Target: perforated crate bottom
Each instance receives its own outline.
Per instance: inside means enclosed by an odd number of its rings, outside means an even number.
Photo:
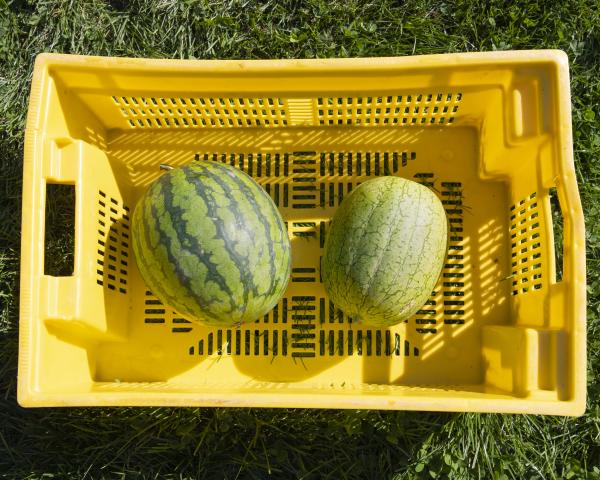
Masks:
[[[282,146],[278,143],[287,133],[272,133],[262,144],[258,133],[244,144],[244,135],[231,138],[231,151],[222,152],[226,139],[211,139],[197,133],[161,132],[126,133],[115,137],[107,150],[114,160],[127,160],[133,194],[128,205],[117,206],[125,213],[111,230],[120,244],[117,252],[105,248],[103,266],[114,265],[99,272],[99,286],[105,289],[114,284],[111,294],[129,296],[128,335],[121,341],[103,342],[94,347],[94,380],[101,382],[158,382],[209,383],[232,377],[241,385],[249,381],[299,382],[365,384],[425,385],[480,384],[483,380],[481,344],[481,327],[506,323],[508,314],[513,256],[508,242],[511,214],[504,182],[483,180],[478,175],[479,155],[476,130],[468,128],[414,128],[410,134],[393,132],[361,132],[356,139],[346,132],[342,143],[332,130],[327,133],[330,144],[317,137],[313,144]],[[158,301],[143,283],[129,253],[127,214],[147,184],[161,174],[160,163],[179,165],[193,160],[223,162],[236,166],[254,177],[272,197],[286,221],[293,247],[292,277],[286,294],[271,312],[253,323],[239,328],[207,328],[188,321]],[[328,300],[322,287],[319,268],[328,222],[345,195],[368,178],[383,175],[397,175],[423,183],[439,195],[446,209],[450,227],[448,253],[442,275],[428,302],[413,318],[390,329],[374,329],[352,322]],[[143,153],[149,151],[165,153],[148,160]],[[101,192],[98,201],[102,201],[111,192]],[[310,144],[310,135],[297,136]],[[218,142],[221,150],[215,150],[210,141]],[[106,222],[105,216],[99,216],[98,222]]]

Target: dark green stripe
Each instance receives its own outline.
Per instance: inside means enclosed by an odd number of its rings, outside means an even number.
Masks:
[[[245,222],[234,192],[233,191],[230,185],[223,181],[223,177],[218,176],[212,173],[209,168],[206,168],[203,173],[207,176],[223,189],[223,190],[228,196],[230,210],[233,214],[239,227],[240,228],[244,228]],[[249,263],[249,259],[239,255],[238,256],[234,249],[235,256],[235,262],[238,267],[240,264],[243,268],[238,268],[241,274],[244,286],[251,285],[252,287],[252,291],[255,297],[261,297],[255,284],[255,280]],[[213,191],[210,186],[204,185],[204,188]],[[224,238],[225,241],[229,240]]]
[[[171,245],[172,239],[162,230],[158,221],[156,221],[156,231],[159,235],[160,243],[165,246],[168,258],[168,260],[175,272],[175,275],[180,284],[184,287],[187,292],[192,292],[191,285],[191,280],[181,269],[176,259],[171,252]],[[207,305],[202,303],[200,298],[196,295],[192,297],[204,314],[218,320],[218,318],[209,310]],[[154,205],[151,205],[152,216],[156,219],[158,219],[158,214]],[[171,300],[173,306],[185,306],[185,304],[177,300]],[[193,312],[188,308],[186,306],[187,313],[193,316]]]
[[[156,206],[151,204],[150,206],[153,219],[156,224],[156,231],[159,235],[160,243],[164,245],[167,252],[168,259],[170,264],[174,270],[177,278],[183,287],[189,292],[195,294],[193,297],[203,314],[211,317],[216,320],[219,320],[219,317],[215,315],[210,311],[209,306],[191,287],[191,278],[186,275],[181,268],[177,259],[172,252],[172,245],[173,239],[165,232],[161,228],[159,220],[159,215],[157,211]],[[167,174],[160,179],[158,183],[161,192],[164,196],[164,191],[162,187],[163,183],[169,182]],[[178,301],[176,304],[181,305]],[[188,310],[189,313],[194,313]]]
[[[256,194],[267,195],[257,186],[257,192],[252,192],[251,188],[238,175],[232,176],[227,172],[227,178],[234,183],[243,194],[252,207],[259,221],[263,227],[267,239],[273,239],[271,232],[271,224],[266,216],[262,212],[256,201]],[[276,276],[275,255],[273,241],[267,241],[269,253],[270,285],[266,295],[269,296],[273,295],[277,289]],[[274,209],[275,218],[278,218],[279,212]],[[223,170],[227,170],[224,166],[214,164]],[[269,198],[268,204],[275,208]],[[283,237],[283,232],[279,232],[281,233]],[[284,245],[284,242],[280,242]]]
[[[146,274],[154,279],[153,283],[156,291],[154,293],[158,296],[162,295],[164,300],[171,306],[176,308],[181,305],[177,298],[170,293],[172,289],[168,288],[169,283],[165,281],[173,276],[173,273],[165,271],[163,264],[156,256],[150,256],[145,263],[146,269]],[[144,199],[144,209],[148,209],[148,212],[142,212],[142,220],[148,252],[152,252],[157,248],[152,245],[152,241],[150,237],[150,232],[154,231],[158,232],[158,219],[152,212],[152,205],[151,196],[157,195],[157,190],[160,194],[160,187],[155,183],[152,190],[147,193]],[[154,275],[154,268],[160,270],[160,275]],[[164,247],[168,255],[168,247],[165,243]],[[188,313],[192,313],[188,308]],[[153,225],[149,223],[152,221]]]
[[[242,265],[246,264],[246,268],[242,269],[238,268],[243,279],[242,283],[243,291],[243,304],[241,310],[242,315],[245,313],[248,305],[249,289],[250,285],[255,292],[254,282],[251,275],[248,277],[249,269],[247,265],[247,259],[242,258],[229,244],[228,237],[224,230],[222,222],[218,220],[212,222],[219,236],[223,241],[225,250],[234,263],[238,265]],[[200,182],[197,177],[198,174],[206,174],[208,170],[207,166],[202,165],[202,172],[198,172],[196,168],[184,168],[183,171],[188,182],[194,186],[196,192],[204,202],[207,207],[209,218],[218,218],[217,206],[211,196],[206,194],[206,190],[213,190],[206,185]],[[249,277],[250,281],[246,281]],[[220,165],[218,164],[210,164],[213,165]]]
[[[273,295],[277,288],[276,277],[275,252],[273,243],[276,241],[272,236],[271,229],[271,223],[268,218],[264,215],[256,200],[256,194],[262,195],[265,193],[258,187],[256,187],[257,192],[252,192],[252,189],[246,184],[242,178],[236,177],[229,177],[238,187],[242,193],[244,193],[247,200],[250,204],[264,230],[267,241],[269,256],[270,284],[266,294],[268,296]],[[268,203],[273,204],[270,200]],[[275,215],[279,215],[278,211]]]
[[[216,264],[210,261],[210,251],[208,255],[199,253],[204,250],[195,236],[188,235],[185,230],[185,226],[187,223],[183,218],[184,210],[173,203],[173,184],[171,175],[168,180],[162,184],[162,192],[164,196],[166,210],[171,217],[171,223],[175,231],[182,250],[186,251],[196,258],[206,267],[207,271],[206,280],[214,282],[224,291],[229,295],[230,312],[234,311],[236,307],[233,298],[233,294],[224,277],[218,272]],[[203,303],[208,304],[211,300],[203,297],[202,293],[190,288],[190,292],[199,297]],[[183,241],[184,239],[190,242],[192,246],[192,251],[186,248]]]
[[[248,175],[236,169],[234,178],[230,175],[226,166],[215,164],[218,169],[225,170],[226,178],[230,179],[240,188],[245,195],[263,226],[268,239],[270,265],[271,277],[271,283],[267,292],[264,296],[268,298],[276,294],[280,294],[287,284],[291,269],[291,259],[290,250],[291,246],[280,214],[274,203],[261,187],[256,184]],[[283,277],[286,281],[282,283],[275,283],[275,276],[273,272],[276,271],[275,258],[273,244],[278,244],[284,251],[282,254],[282,260],[287,260]],[[256,202],[257,198],[264,200],[264,204],[268,206],[274,222],[270,222],[268,217],[263,214],[264,209]],[[271,225],[277,226],[277,230],[280,235],[279,239],[275,241],[271,234]],[[252,193],[252,188],[256,189],[256,195]]]
[[[155,259],[149,258],[145,255],[146,250],[153,251],[152,241],[149,237],[150,226],[147,218],[143,211],[146,207],[146,203],[148,194],[141,200],[136,209],[137,218],[134,223],[141,223],[137,229],[138,233],[143,229],[143,235],[134,235],[134,242],[137,242],[138,248],[136,252],[138,256],[138,262],[145,277],[144,280],[151,284],[151,288],[154,294],[158,296],[170,305],[175,305],[177,302],[162,286],[167,275],[164,270],[161,263]],[[160,271],[161,275],[155,275],[156,270]],[[142,244],[142,239],[145,240],[145,245]],[[160,288],[158,292],[156,287]]]

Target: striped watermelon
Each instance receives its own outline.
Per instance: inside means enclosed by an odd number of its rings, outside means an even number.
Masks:
[[[195,162],[186,166],[169,171],[152,184],[137,204],[132,219],[133,248],[140,272],[149,289],[160,299],[183,315],[209,325],[222,326],[253,321],[268,312],[278,301],[286,289],[291,269],[291,247],[286,228],[281,216],[273,202],[263,189],[247,175],[236,168],[211,162]]]
[[[335,215],[327,235],[322,264],[322,276],[325,288],[331,300],[345,313],[354,319],[375,326],[391,326],[406,319],[418,311],[429,297],[439,277],[445,259],[447,236],[447,221],[444,209],[439,199],[425,186],[397,177],[381,177],[363,183],[345,198]]]

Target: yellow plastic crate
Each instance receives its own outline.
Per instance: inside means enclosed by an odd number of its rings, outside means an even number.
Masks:
[[[586,367],[584,223],[573,165],[567,56],[557,51],[524,51],[389,58],[322,60],[207,61],[156,60],[39,55],[34,72],[25,144],[18,398],[23,406],[126,405],[181,405],[357,408],[509,412],[580,415],[585,409]],[[163,173],[159,164],[180,165],[194,160],[232,163],[254,177],[274,199],[287,223],[293,247],[292,278],[284,298],[269,315],[241,328],[207,328],[189,322],[153,298],[141,279],[130,249],[129,216],[145,187]],[[444,271],[428,303],[409,321],[389,329],[373,329],[351,323],[326,297],[318,269],[328,222],[348,191],[371,176],[399,175],[431,186],[444,202],[450,225],[449,249]],[[76,200],[74,274],[65,278],[43,274],[46,184],[74,184]],[[562,281],[556,281],[550,194],[556,188],[564,219],[564,264]]]

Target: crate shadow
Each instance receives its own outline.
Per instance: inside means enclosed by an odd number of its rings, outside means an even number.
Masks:
[[[506,221],[500,217],[491,217],[474,229],[472,234],[463,238],[462,265],[460,269],[451,269],[459,276],[455,278],[442,278],[436,289],[438,293],[435,298],[436,315],[425,329],[423,324],[414,323],[414,329],[423,333],[414,336],[413,345],[421,351],[420,360],[407,362],[402,372],[391,378],[391,383],[399,385],[441,385],[440,379],[447,379],[447,387],[454,385],[484,385],[485,367],[482,355],[482,330],[485,326],[506,324],[509,318],[509,283],[506,279],[509,273],[506,245]],[[460,279],[465,286],[460,289],[455,287],[455,282],[446,281]],[[444,287],[444,283],[453,285]],[[416,323],[420,320],[410,319]],[[455,312],[461,312],[458,317]]]
[[[147,289],[137,268],[131,243],[131,235],[129,223],[129,215],[124,215],[111,223],[104,253],[103,292],[106,312],[116,312],[120,322],[126,319],[126,330],[123,334],[123,340],[104,343],[98,348],[96,378],[101,381],[114,381],[115,377],[122,381],[162,382],[166,381],[195,367],[204,361],[206,357],[182,354],[189,351],[189,341],[185,336],[194,329],[194,324],[163,303]],[[119,322],[119,329],[124,326]],[[115,322],[114,317],[110,322]]]
[[[317,296],[288,295],[291,304],[293,298],[305,299],[306,312],[299,312],[300,321],[288,328],[288,335],[296,335],[295,342],[305,348],[295,349],[296,358],[288,359],[267,355],[262,346],[255,351],[261,355],[234,359],[237,370],[253,378],[266,381],[303,381],[345,362],[344,371],[361,372],[348,374],[348,378],[368,384],[390,385],[478,385],[483,382],[484,368],[481,355],[481,330],[485,325],[502,324],[508,320],[508,295],[505,220],[500,215],[488,217],[483,222],[476,218],[469,218],[469,230],[451,242],[443,270],[434,292],[422,309],[406,323],[386,329],[376,329],[349,323],[345,318],[342,323],[328,324],[329,312],[320,312],[328,303],[318,279],[318,264],[312,268],[307,264],[291,275],[314,276],[316,282],[309,291],[321,292],[322,300]],[[304,249],[313,250],[309,242],[318,241],[318,236],[294,238],[294,253]],[[265,325],[257,325],[252,335],[259,339],[270,334]],[[311,225],[318,230],[317,221],[297,225]]]
[[[359,127],[342,128],[338,127],[317,128],[303,127],[279,129],[246,128],[242,129],[172,129],[168,131],[157,130],[133,132],[115,132],[111,138],[107,154],[113,163],[128,167],[125,172],[131,184],[135,187],[142,187],[154,181],[160,174],[159,164],[166,164],[176,167],[191,162],[199,152],[219,156],[228,155],[234,152],[248,154],[260,157],[275,152],[322,151],[338,151],[340,145],[344,145],[344,151],[366,151],[378,148],[396,149],[403,148],[410,148],[424,132],[424,128],[408,127],[400,129],[392,127],[369,128]],[[282,172],[282,182],[289,177]],[[275,182],[275,178],[271,177],[268,182]],[[246,169],[247,173],[254,176],[252,172]]]

